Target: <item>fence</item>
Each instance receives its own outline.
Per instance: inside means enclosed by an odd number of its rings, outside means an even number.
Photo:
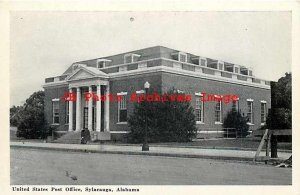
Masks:
[[[197,135],[196,138],[198,139],[205,138],[203,139],[212,138],[238,138],[245,137],[250,133],[242,132],[241,130],[237,130],[234,128],[206,128],[197,131]]]

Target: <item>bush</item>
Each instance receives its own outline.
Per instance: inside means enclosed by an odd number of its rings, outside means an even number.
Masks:
[[[197,132],[196,127],[194,111],[189,102],[184,102],[172,101],[168,99],[170,101],[164,102],[148,102],[136,103],[134,109],[133,114],[129,117],[128,121],[131,132],[129,133],[127,138],[129,142],[140,143],[144,141],[145,129],[145,125],[146,119],[148,122],[148,142],[186,142],[190,141],[195,137]],[[178,95],[179,94],[172,92],[176,90],[172,90],[167,93],[168,95],[174,94]]]
[[[233,109],[232,110],[228,112],[224,120],[223,127],[226,128],[232,128],[236,129],[234,130],[237,136],[240,137],[246,137],[248,134],[249,126],[247,123],[247,117],[244,117],[240,114],[241,113]]]

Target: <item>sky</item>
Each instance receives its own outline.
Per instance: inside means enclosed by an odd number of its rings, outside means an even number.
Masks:
[[[253,73],[256,77],[268,80],[276,81],[287,72],[291,72],[291,12],[269,12],[45,12],[27,12],[15,11],[10,14],[10,105],[22,105],[29,96],[35,91],[42,90],[45,78],[61,75],[73,62],[107,56],[158,45],[164,46],[201,56],[212,58],[253,68]]]

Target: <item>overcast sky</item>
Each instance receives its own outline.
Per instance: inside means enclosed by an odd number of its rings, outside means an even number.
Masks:
[[[61,75],[73,62],[121,53],[157,45],[165,46],[202,56],[238,64],[253,68],[255,76],[269,80],[277,80],[287,72],[291,72],[291,12],[11,12],[10,40],[11,53],[10,76],[10,105],[21,105],[34,91],[43,90],[44,78]]]

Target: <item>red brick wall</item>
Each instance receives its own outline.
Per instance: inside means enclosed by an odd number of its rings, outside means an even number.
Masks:
[[[204,79],[178,75],[170,73],[162,73],[162,91],[165,92],[172,87],[174,87],[180,90],[185,91],[186,94],[192,94],[193,98],[192,105],[195,106],[195,92],[204,92],[212,94],[222,95],[227,94],[235,94],[239,96],[239,109],[241,109],[241,113],[246,115],[247,105],[247,99],[253,99],[254,124],[250,129],[258,129],[261,125],[261,100],[267,101],[267,108],[270,108],[271,104],[271,99],[270,90],[241,85],[222,82]],[[222,128],[222,125],[216,125],[214,116],[215,112],[215,102],[205,102],[204,109],[204,125],[196,125],[200,128]],[[223,110],[223,120],[226,113],[231,109],[232,105],[231,103],[225,105],[223,102],[222,106]]]

